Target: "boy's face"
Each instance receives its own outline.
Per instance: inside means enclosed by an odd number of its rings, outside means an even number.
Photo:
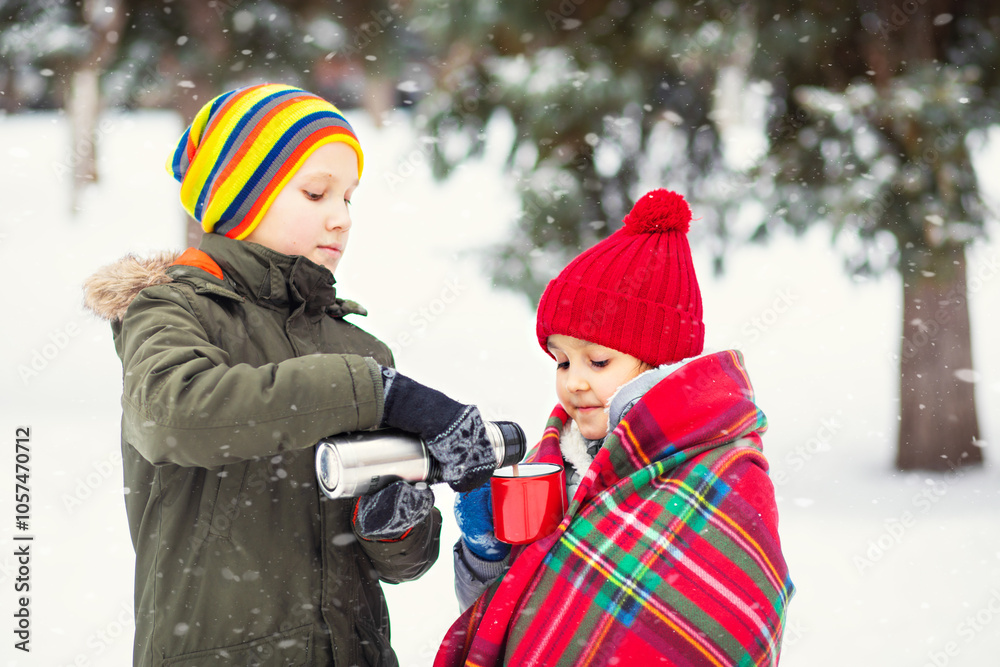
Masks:
[[[547,338],[547,347],[556,359],[556,390],[561,405],[577,424],[583,436],[588,439],[601,439],[608,433],[608,406],[611,398],[617,389],[650,367],[637,358],[609,348],[568,336],[552,334]]]
[[[244,240],[258,243],[278,252],[289,255],[302,255],[334,272],[346,248],[351,222],[349,207],[350,199],[358,183],[357,155],[350,146],[341,142],[333,142],[322,146],[313,152],[294,174],[277,195],[260,222]]]

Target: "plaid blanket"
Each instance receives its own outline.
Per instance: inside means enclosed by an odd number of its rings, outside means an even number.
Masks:
[[[435,667],[463,665],[770,665],[777,664],[786,606],[794,590],[782,555],[777,530],[777,511],[759,436],[766,428],[766,419],[756,405],[739,351],[728,351],[701,357],[683,366],[649,390],[609,435],[572,499],[566,516],[554,534],[513,551],[511,569],[451,626],[436,657]],[[562,462],[558,442],[569,416],[558,406],[552,413],[541,441],[531,453],[532,460]]]

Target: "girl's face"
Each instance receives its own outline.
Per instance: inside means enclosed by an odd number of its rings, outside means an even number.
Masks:
[[[319,147],[310,155],[278,193],[260,222],[244,240],[258,243],[285,255],[301,255],[335,272],[346,248],[351,222],[349,207],[350,199],[358,183],[357,155],[350,146],[342,142],[333,142]]]
[[[561,405],[576,423],[585,438],[594,440],[606,437],[608,426],[608,408],[611,397],[617,389],[651,367],[632,356],[600,345],[564,335],[553,334],[548,337],[546,345],[557,361],[556,380],[556,391]]]

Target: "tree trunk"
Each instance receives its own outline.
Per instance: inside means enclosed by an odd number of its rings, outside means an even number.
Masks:
[[[204,232],[199,222],[185,213],[184,215],[185,233],[185,242],[187,247],[199,247]]]
[[[940,471],[983,463],[983,454],[980,446],[972,361],[970,323],[967,294],[965,248],[961,245],[945,245],[938,248],[903,249],[899,265],[903,281],[903,320],[901,350],[900,425],[896,465],[901,471],[918,469]]]
[[[199,110],[216,96],[224,92],[220,87],[218,77],[230,63],[228,61],[234,52],[225,16],[240,6],[239,2],[228,0],[224,2],[205,2],[201,0],[180,0],[176,6],[185,29],[192,40],[192,45],[184,48],[197,48],[197,59],[183,61],[171,55],[160,64],[165,74],[174,78],[177,82],[172,105],[181,112],[185,126],[189,125]],[[200,223],[188,215],[184,215],[184,238],[187,246],[198,247],[203,233]]]
[[[11,58],[0,59],[0,112],[13,114],[18,110],[18,102],[16,92],[16,85],[15,68]]]
[[[390,78],[374,75],[366,77],[363,101],[363,106],[371,117],[376,127],[381,128],[384,124],[387,115],[394,107],[395,85]]]
[[[98,174],[96,148],[98,119],[100,108],[99,72],[96,67],[85,65],[73,72],[70,90],[70,114],[71,136],[70,160],[73,176],[71,199],[71,210],[75,212],[79,207],[82,193],[87,185],[96,182]]]
[[[125,24],[125,13],[119,0],[86,0],[82,6],[83,19],[90,32],[91,48],[89,53],[79,61],[73,72],[71,80],[69,106],[71,129],[71,144],[69,160],[72,165],[73,177],[71,197],[71,210],[77,212],[83,190],[98,179],[97,157],[98,123],[101,108],[100,75],[115,53],[121,30]]]

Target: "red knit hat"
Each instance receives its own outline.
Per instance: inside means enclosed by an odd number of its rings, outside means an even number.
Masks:
[[[624,227],[579,255],[548,285],[539,303],[536,330],[539,343],[548,354],[547,339],[550,334],[563,334],[620,351],[654,366],[679,361],[699,354],[703,351],[704,332],[701,295],[694,269],[687,234],[692,215],[689,206],[680,194],[659,188],[642,196],[624,220]]]

